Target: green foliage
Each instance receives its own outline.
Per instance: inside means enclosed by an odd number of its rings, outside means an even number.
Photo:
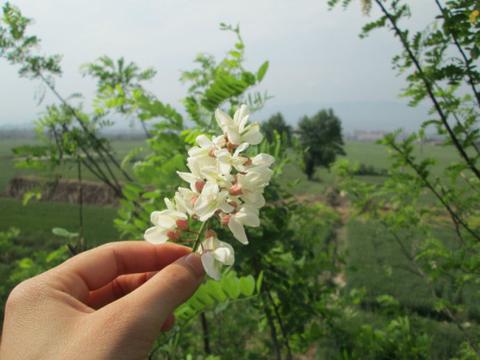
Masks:
[[[312,179],[316,166],[322,166],[327,167],[334,162],[336,156],[345,154],[343,147],[344,143],[342,134],[341,121],[334,113],[332,109],[318,111],[312,118],[305,116],[299,121],[298,130],[301,145],[306,149],[304,159],[305,172],[310,180]]]
[[[223,276],[220,281],[211,280],[207,280],[189,300],[178,308],[175,312],[176,319],[183,322],[191,320],[201,313],[207,311],[214,311],[216,312],[225,310],[231,302],[248,299],[250,297],[257,296],[261,286],[261,278],[256,282],[254,278],[250,275],[242,277],[237,277],[236,273],[232,271]]]
[[[429,338],[424,334],[416,334],[411,325],[408,317],[399,317],[389,322],[387,326],[381,329],[376,329],[370,325],[365,325],[361,328],[357,345],[359,347],[352,353],[352,358],[357,358],[357,356],[379,359],[391,358],[398,359],[428,359],[429,345]]]
[[[132,92],[136,90],[143,90],[141,83],[150,80],[155,76],[156,72],[153,68],[142,70],[135,64],[131,62],[126,64],[123,56],[115,61],[107,56],[102,56],[95,62],[83,66],[83,73],[97,79],[97,92],[98,94],[97,101],[102,103],[97,109],[102,112],[104,108],[118,108],[119,111],[127,113],[132,110],[127,104]]]
[[[239,26],[234,27],[228,24],[220,23],[220,30],[231,32],[236,35],[236,42],[233,49],[229,51],[224,59],[218,63],[211,55],[203,54],[198,55],[194,62],[200,67],[192,70],[183,72],[181,79],[184,83],[189,83],[188,94],[184,100],[185,109],[193,121],[200,126],[207,127],[211,125],[212,112],[223,104],[227,104],[230,111],[243,103],[247,103],[252,111],[260,109],[269,98],[266,93],[262,94],[258,92],[247,93],[247,90],[261,82],[265,76],[268,69],[268,61],[264,62],[256,72],[246,70],[243,65],[245,53],[245,45],[241,36]]]
[[[272,115],[269,119],[261,124],[261,129],[263,134],[268,142],[273,142],[275,134],[276,132],[283,138],[283,142],[289,147],[292,143],[292,139],[293,131],[291,126],[287,124],[282,114],[277,112],[276,114]]]
[[[24,17],[18,8],[8,2],[2,6],[2,17],[0,20],[0,57],[4,57],[7,61],[14,65],[20,65],[19,74],[24,77],[35,79],[41,76],[40,74],[53,75],[61,74],[61,69],[59,63],[61,58],[59,55],[47,56],[39,56],[34,53],[35,48],[39,45],[40,41],[36,36],[27,35],[27,27],[32,24],[32,20]]]
[[[359,214],[368,219],[375,219],[385,230],[389,239],[395,243],[404,260],[401,265],[406,276],[415,276],[428,295],[427,303],[423,310],[445,319],[460,330],[466,342],[459,350],[466,358],[474,352],[478,356],[478,333],[475,328],[465,324],[477,318],[477,305],[475,299],[480,283],[476,280],[480,262],[480,230],[477,220],[480,201],[479,141],[480,93],[478,89],[480,78],[475,62],[478,58],[478,22],[471,19],[472,14],[478,7],[478,2],[468,0],[435,2],[438,11],[433,24],[423,31],[413,33],[403,25],[402,20],[410,15],[410,8],[405,1],[371,1],[380,10],[381,16],[363,27],[363,37],[378,28],[387,28],[400,40],[403,52],[394,58],[394,65],[399,72],[407,74],[407,87],[402,96],[408,97],[412,107],[427,99],[432,105],[431,119],[425,121],[419,131],[401,139],[398,133],[388,134],[381,143],[389,149],[392,163],[388,171],[389,176],[382,184],[370,184],[362,183],[353,178],[355,169],[345,162],[337,163],[336,170],[341,177],[342,186],[350,195]],[[434,131],[442,140],[442,146],[456,152],[459,156],[441,171],[435,169],[437,160],[436,156],[420,157],[415,151],[416,143],[424,141],[426,131]],[[340,1],[330,1],[332,6]]]
[[[15,267],[11,273],[9,279],[11,283],[15,284],[39,274],[65,261],[68,257],[68,250],[66,246],[64,246],[50,252],[40,251],[34,252],[31,257],[26,257],[21,259],[16,263]]]
[[[50,252],[43,251],[35,252],[30,257],[16,258],[21,254],[27,254],[20,244],[17,243],[20,236],[20,231],[16,228],[10,228],[8,231],[0,232],[0,284],[0,302],[4,304],[9,292],[14,285],[24,280],[48,269],[60,263],[66,259],[67,255],[67,247],[62,247]],[[3,320],[3,305],[0,314]]]

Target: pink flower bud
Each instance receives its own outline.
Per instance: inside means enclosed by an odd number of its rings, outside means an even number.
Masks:
[[[228,214],[224,214],[221,218],[221,222],[223,225],[227,225],[229,222],[231,217],[232,216]]]
[[[179,219],[177,220],[176,221],[176,225],[179,229],[183,230],[187,230],[188,228],[188,220],[183,219]]]
[[[181,237],[181,232],[178,230],[170,230],[167,232],[167,236],[170,240],[174,241],[177,240]]]
[[[205,185],[205,182],[200,180],[195,182],[195,188],[197,191],[197,192],[201,193]]]
[[[242,190],[240,185],[239,184],[235,184],[230,188],[229,193],[234,196],[237,196],[242,194]]]

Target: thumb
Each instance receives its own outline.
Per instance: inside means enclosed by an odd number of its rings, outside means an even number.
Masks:
[[[179,259],[175,262],[165,267],[143,285],[124,297],[110,305],[113,311],[120,314],[125,314],[125,309],[134,309],[127,325],[131,330],[140,332],[147,337],[149,336],[156,337],[162,326],[175,309],[178,306],[190,298],[198,288],[202,281],[205,274],[199,254],[192,253]]]

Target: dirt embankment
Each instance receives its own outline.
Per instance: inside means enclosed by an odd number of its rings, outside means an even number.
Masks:
[[[36,191],[40,191],[42,195],[41,201],[51,201],[66,202],[78,205],[80,197],[80,192],[82,192],[83,204],[107,205],[116,206],[119,200],[114,191],[105,185],[97,182],[84,181],[80,182],[76,180],[65,179],[53,180],[45,179],[34,177],[13,177],[10,181],[4,194],[6,196],[21,199],[27,192]]]

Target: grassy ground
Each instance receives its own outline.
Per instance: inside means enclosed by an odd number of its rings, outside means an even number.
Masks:
[[[366,288],[368,295],[367,300],[372,300],[377,296],[384,294],[392,295],[404,305],[415,311],[427,316],[434,305],[434,300],[431,289],[427,286],[427,282],[422,278],[408,270],[411,264],[402,253],[399,245],[392,236],[378,223],[373,220],[362,222],[358,220],[351,220],[347,225],[346,239],[348,252],[347,257],[347,283],[349,288]],[[449,243],[454,236],[453,229],[446,227],[437,231],[435,235],[445,243]],[[469,306],[472,310],[472,316],[478,319],[479,308],[476,302]],[[406,248],[410,248],[411,243],[414,239],[401,237]],[[436,289],[437,293],[441,291],[440,287]]]
[[[12,227],[20,229],[20,235],[18,241],[29,245],[34,249],[48,248],[59,244],[63,240],[52,235],[51,229],[55,227],[61,227],[73,232],[78,231],[78,207],[74,205],[62,203],[32,202],[27,206],[23,206],[21,202],[14,199],[0,198],[0,232]],[[118,234],[113,225],[113,220],[116,215],[116,209],[108,207],[85,206],[84,211],[84,225],[85,237],[93,246],[102,243],[118,239]]]

